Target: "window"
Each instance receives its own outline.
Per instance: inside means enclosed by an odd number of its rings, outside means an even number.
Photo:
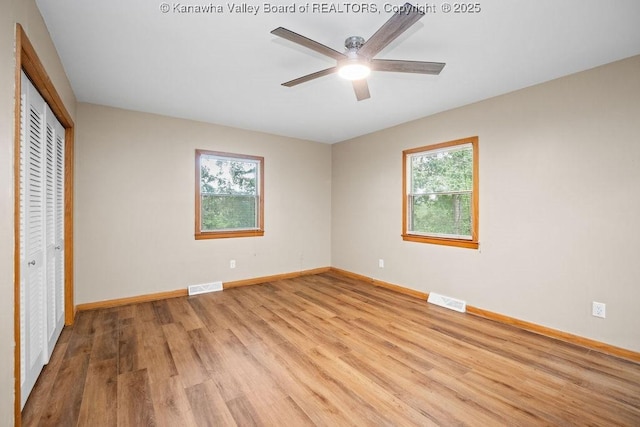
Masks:
[[[478,248],[478,137],[462,139],[403,151],[403,240],[410,241],[473,248]]]
[[[200,150],[196,150],[196,176],[195,239],[202,239],[260,236],[264,235],[263,222],[263,179],[264,159],[260,157]]]

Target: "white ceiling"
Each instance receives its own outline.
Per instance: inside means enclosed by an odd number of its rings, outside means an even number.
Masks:
[[[481,0],[479,14],[442,13],[441,0],[425,3],[436,8],[382,51],[376,58],[432,61],[448,63],[439,76],[375,72],[368,79],[372,98],[357,102],[350,83],[333,74],[292,88],[282,87],[280,83],[335,65],[335,61],[269,33],[280,25],[342,52],[346,36],[359,35],[367,39],[392,15],[384,11],[384,4],[399,4],[403,1],[375,2],[379,13],[303,13],[299,9],[307,0],[271,0],[272,5],[296,5],[296,13],[266,13],[262,2],[245,2],[262,7],[257,14],[230,12],[228,7],[243,3],[224,0],[175,2],[168,0],[169,13],[160,12],[164,0],[37,0],[78,101],[185,118],[328,143],[330,144],[627,57],[640,54],[640,0]],[[221,13],[178,13],[174,5],[222,5]],[[362,3],[324,2],[327,6],[343,10]]]

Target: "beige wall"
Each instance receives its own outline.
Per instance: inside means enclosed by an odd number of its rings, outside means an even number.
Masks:
[[[15,41],[15,22],[21,23],[72,117],[75,116],[75,98],[60,62],[45,25],[33,0],[9,0],[2,2],[0,17],[0,273],[0,292],[4,297],[0,299],[0,426],[13,426],[14,376],[14,312],[13,308],[14,280],[13,254],[14,248],[14,222],[13,218],[14,194],[13,190],[14,162],[14,139]]]
[[[640,57],[636,57],[334,145],[332,153],[332,266],[426,292],[436,292],[466,300],[471,305],[640,352],[640,261],[639,192],[640,176]],[[480,251],[407,242],[401,240],[401,150],[474,135],[479,135],[480,171]],[[607,303],[607,319],[599,319],[590,315],[592,300]],[[385,269],[377,268],[379,258],[385,259]]]
[[[220,126],[87,104],[79,104],[76,138],[76,304],[186,288],[190,285],[220,280],[224,282],[330,266],[331,146]],[[206,240],[194,240],[194,198],[195,152],[196,148],[261,156],[265,158],[265,233],[264,237]],[[230,259],[236,259],[237,269],[229,269]]]
[[[14,275],[13,257],[14,243],[13,229],[14,225],[13,216],[13,199],[14,111],[14,32],[12,27],[15,18],[18,0],[14,0],[8,10],[3,4],[3,12],[0,16],[0,81],[0,273],[0,291],[5,297],[0,300],[0,426],[13,426],[14,364],[14,316],[13,303],[14,287],[13,283]]]

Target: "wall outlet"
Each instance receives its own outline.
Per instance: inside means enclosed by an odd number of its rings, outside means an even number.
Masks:
[[[605,303],[597,302],[593,301],[595,302],[592,302],[592,315],[596,317],[605,318],[606,318],[606,305]]]
[[[236,260],[230,260],[230,261],[229,265],[231,269],[235,269],[236,267]]]
[[[378,266],[379,264],[379,268],[384,268],[384,261],[383,259],[379,259]]]

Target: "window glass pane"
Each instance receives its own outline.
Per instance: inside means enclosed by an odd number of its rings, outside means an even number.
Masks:
[[[428,194],[458,191],[471,191],[473,184],[473,154],[471,145],[466,145],[459,147],[452,147],[446,150],[436,150],[429,152],[415,154],[411,158],[412,183],[410,191],[414,194]]]
[[[456,193],[440,194],[417,195],[411,196],[411,228],[414,233],[438,236],[465,238],[470,238],[472,233],[472,221],[471,192],[460,192]]]
[[[256,197],[248,195],[231,195],[203,194],[201,204],[201,231],[207,231],[241,229],[256,228],[256,209],[257,201]]]
[[[257,173],[257,162],[235,159],[229,159],[204,155],[201,158],[201,194],[235,194],[256,195]]]

